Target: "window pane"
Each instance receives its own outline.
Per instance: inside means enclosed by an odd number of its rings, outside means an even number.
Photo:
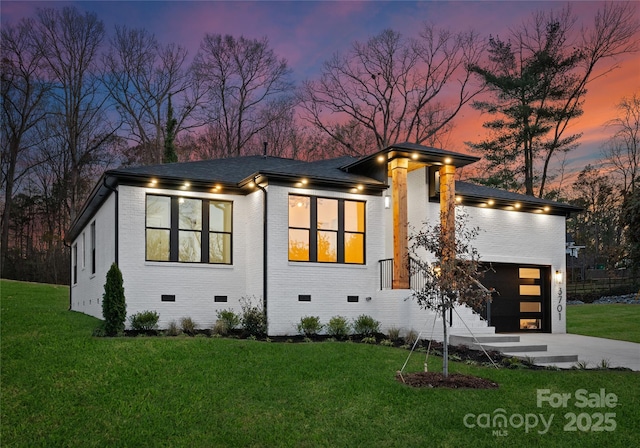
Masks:
[[[337,232],[318,231],[317,252],[317,261],[322,262],[337,262]]]
[[[519,278],[532,279],[540,279],[540,269],[534,268],[519,268]]]
[[[179,261],[184,262],[201,262],[201,232],[189,231],[179,231]]]
[[[520,312],[541,312],[541,303],[539,302],[520,302]]]
[[[227,234],[222,234],[210,233],[209,240],[209,262],[214,263],[231,264],[231,235]]]
[[[310,228],[310,197],[300,196],[293,196],[289,196],[289,227]]]
[[[338,230],[338,201],[333,199],[317,198],[317,229],[334,230]]]
[[[355,234],[345,233],[345,253],[344,255],[345,259],[345,263],[355,263],[364,264],[364,234]]]
[[[365,230],[364,222],[365,212],[365,202],[345,201],[344,205],[345,207],[345,231],[358,232],[364,232]]]
[[[536,296],[540,296],[541,292],[540,285],[520,285],[519,287],[520,291],[520,295]]]
[[[202,201],[197,199],[193,199],[179,198],[178,202],[179,204],[179,228],[186,230],[202,230]]]
[[[170,243],[170,230],[152,229],[147,229],[146,234],[146,248],[147,260],[160,261],[169,261]]]
[[[289,229],[289,260],[296,261],[309,261],[309,230]]]
[[[520,319],[520,329],[523,330],[532,330],[541,329],[541,320],[539,319]]]
[[[170,228],[170,215],[171,201],[170,197],[147,195],[146,212],[146,226],[151,227]]]
[[[210,202],[209,210],[210,214],[209,220],[209,230],[217,232],[231,232],[232,222],[232,202]]]

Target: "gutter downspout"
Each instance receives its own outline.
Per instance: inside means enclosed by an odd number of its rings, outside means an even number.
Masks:
[[[114,214],[115,224],[114,228],[115,232],[114,238],[115,242],[114,253],[114,261],[118,266],[119,254],[119,230],[118,232],[119,224],[119,198],[117,189],[109,186],[106,181],[106,176],[103,181],[103,185],[109,190],[115,194],[115,199]]]
[[[71,244],[67,244],[66,240],[62,240],[65,247],[69,248],[70,252],[70,261],[71,265],[69,287],[69,306],[68,311],[72,311],[72,299],[73,279],[73,262],[72,258],[73,256],[72,249],[71,251],[72,246]]]
[[[268,229],[267,222],[268,224],[267,215],[267,190],[257,183],[258,175],[254,179],[255,186],[263,192],[263,311],[265,315],[265,319],[267,326],[267,336],[268,332],[267,295],[267,288],[268,284],[267,269],[268,264],[267,259],[267,233]]]

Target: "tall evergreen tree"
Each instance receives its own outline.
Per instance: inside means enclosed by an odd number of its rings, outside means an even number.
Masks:
[[[177,125],[177,121],[174,117],[173,113],[173,109],[171,99],[171,95],[169,95],[168,100],[167,120],[166,125],[165,131],[164,152],[163,163],[174,163],[178,161],[178,159],[174,144]]]
[[[114,336],[123,331],[125,327],[126,311],[126,304],[124,291],[122,274],[116,263],[113,263],[107,273],[106,280],[104,287],[103,301],[102,306],[105,323],[105,331],[108,336]]]
[[[581,96],[584,92],[576,86],[577,78],[571,74],[584,57],[578,50],[567,51],[564,47],[566,37],[562,24],[556,20],[546,23],[543,37],[535,49],[528,50],[522,41],[515,48],[511,42],[492,37],[489,41],[489,67],[473,66],[472,70],[478,75],[494,95],[494,101],[477,101],[473,103],[473,108],[497,117],[483,124],[491,133],[486,140],[476,143],[467,143],[471,148],[484,154],[491,175],[484,183],[514,190],[521,178],[526,194],[533,195],[536,175],[534,168],[535,161],[548,143],[545,139],[559,117],[573,118],[583,114],[579,106],[564,112],[564,104],[576,89]],[[556,149],[569,149],[580,135],[575,133],[556,144]]]
[[[594,16],[592,26],[582,26],[579,31],[573,30],[577,20],[568,6],[560,11],[536,12],[530,21],[512,31],[509,40],[489,39],[489,64],[485,66],[476,65],[471,69],[484,81],[485,85],[494,95],[493,101],[475,102],[474,107],[497,118],[483,125],[492,132],[488,139],[468,146],[486,154],[489,182],[506,180],[512,184],[523,184],[526,194],[544,197],[546,183],[551,178],[550,163],[553,157],[574,147],[581,134],[568,134],[569,124],[581,115],[588,82],[616,68],[615,62],[601,68],[601,62],[638,49],[636,34],[640,29],[635,6],[629,2],[606,3]],[[533,191],[537,183],[538,191]]]

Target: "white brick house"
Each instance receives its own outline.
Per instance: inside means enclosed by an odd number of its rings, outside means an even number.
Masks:
[[[257,156],[120,169],[105,172],[66,236],[72,247],[70,309],[102,318],[102,292],[109,265],[116,261],[123,274],[128,315],[150,309],[160,313],[160,327],[189,316],[203,329],[213,326],[218,309],[240,310],[240,299],[252,297],[266,305],[269,335],[293,335],[302,316],[319,316],[323,323],[337,315],[353,318],[366,313],[381,322],[383,330],[392,327],[431,332],[435,316],[419,308],[411,297],[411,280],[407,262],[407,235],[426,221],[436,223],[440,218],[440,203],[446,189],[452,195],[454,169],[475,162],[478,158],[403,142],[361,159],[348,157],[312,162]],[[455,182],[457,210],[463,209],[482,231],[474,245],[495,270],[484,282],[499,292],[493,301],[488,321],[466,307],[459,307],[449,322],[453,334],[469,326],[479,333],[522,331],[565,332],[565,218],[576,207],[462,182]]]

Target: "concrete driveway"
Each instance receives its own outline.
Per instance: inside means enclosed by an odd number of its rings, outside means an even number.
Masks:
[[[624,367],[640,372],[640,344],[631,342],[572,334],[522,333],[516,333],[520,338],[520,343],[524,345],[547,345],[546,353],[551,356],[577,355],[579,363],[586,364],[586,368],[594,368],[601,365],[604,360],[609,367]],[[577,362],[541,362],[535,364],[548,365],[555,365],[561,368],[569,368]],[[504,352],[518,356],[529,356],[534,354],[530,352]]]

